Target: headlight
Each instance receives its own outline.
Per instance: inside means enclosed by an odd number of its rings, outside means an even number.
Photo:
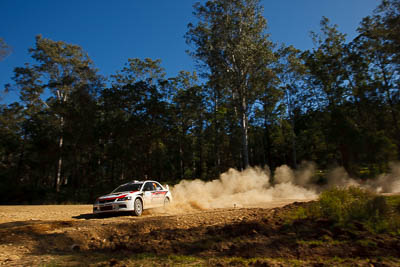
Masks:
[[[124,201],[131,200],[131,196],[126,196],[128,197],[125,197],[117,199],[117,201]]]

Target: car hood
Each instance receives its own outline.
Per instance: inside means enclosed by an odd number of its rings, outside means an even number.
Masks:
[[[111,200],[116,199],[123,198],[129,195],[133,195],[141,192],[137,191],[131,191],[129,192],[123,192],[113,193],[102,196],[97,199],[100,200]]]

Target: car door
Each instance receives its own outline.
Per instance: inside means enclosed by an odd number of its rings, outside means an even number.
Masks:
[[[149,208],[154,207],[154,202],[153,197],[154,199],[154,193],[155,189],[153,184],[150,182],[146,182],[143,187],[143,192],[144,208]]]
[[[159,206],[163,206],[164,204],[164,200],[166,192],[161,186],[159,183],[155,182],[154,182],[153,186],[154,185],[156,190],[154,195],[155,195],[154,201],[155,205]]]

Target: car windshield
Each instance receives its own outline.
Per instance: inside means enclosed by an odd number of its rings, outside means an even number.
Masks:
[[[131,191],[139,191],[142,185],[142,183],[132,183],[128,184],[125,184],[120,186],[111,192],[111,193],[115,193]]]

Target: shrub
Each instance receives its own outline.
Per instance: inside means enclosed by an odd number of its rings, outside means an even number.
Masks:
[[[317,202],[305,209],[304,208],[296,214],[295,218],[301,219],[307,218],[316,219],[320,218],[327,219],[340,226],[348,227],[354,224],[355,222],[364,224],[370,230],[378,232],[385,232],[389,231],[396,232],[400,231],[400,215],[394,205],[389,205],[385,197],[377,195],[369,191],[357,187],[341,188],[337,187],[326,191],[321,194]]]
[[[317,207],[319,207],[321,216],[325,218],[329,219],[339,224],[347,224],[352,221],[357,220],[363,220],[370,217],[368,215],[377,211],[370,209],[379,208],[377,205],[368,204],[373,200],[375,196],[371,193],[365,190],[355,187],[346,188],[336,188],[326,191],[321,194],[318,202]],[[380,214],[379,210],[377,214]]]

